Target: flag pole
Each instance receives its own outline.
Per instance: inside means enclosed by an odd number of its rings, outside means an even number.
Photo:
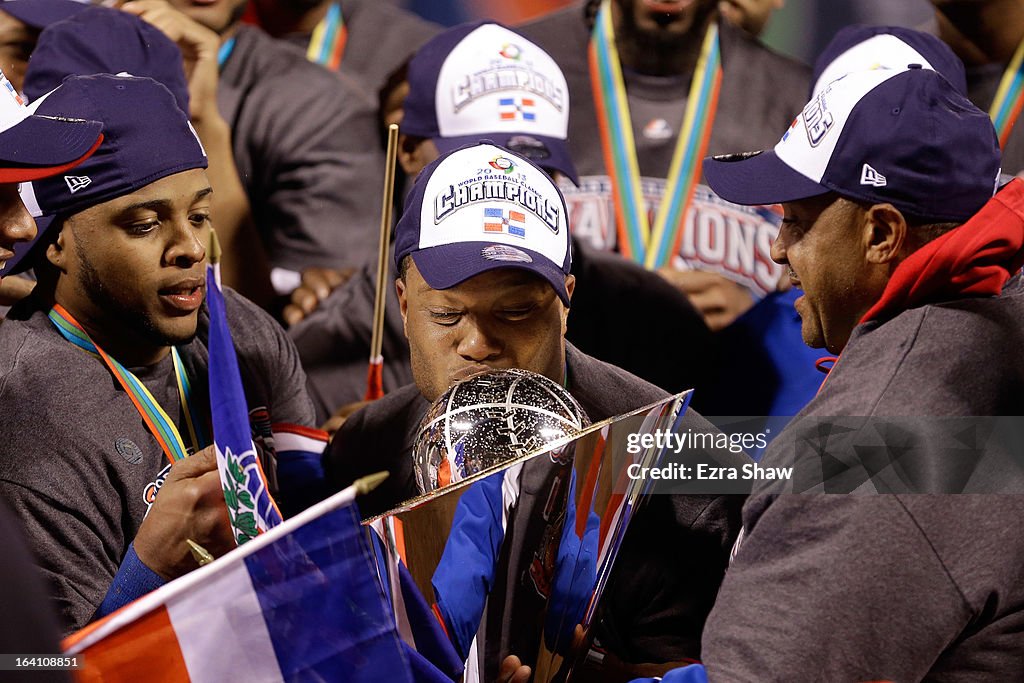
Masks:
[[[375,298],[366,393],[363,400],[372,401],[380,398],[384,395],[382,376],[383,362],[382,345],[386,296],[385,295],[389,271],[388,262],[392,216],[396,164],[397,158],[398,124],[390,124],[388,128],[388,136],[385,171],[376,280]]]

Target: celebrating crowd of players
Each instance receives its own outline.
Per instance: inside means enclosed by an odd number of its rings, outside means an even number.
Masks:
[[[227,302],[255,437],[287,423],[334,433],[323,459],[322,495],[384,468],[392,477],[361,503],[365,514],[381,513],[417,493],[410,460],[413,434],[428,405],[453,383],[485,367],[532,369],[566,386],[596,422],[692,386],[694,408],[706,414],[798,416],[764,453],[764,462],[817,464],[819,492],[1023,493],[1019,430],[985,441],[1000,429],[950,419],[1019,415],[1024,379],[1020,269],[1024,255],[1024,134],[1013,128],[1023,97],[1024,1],[937,0],[929,31],[859,27],[843,30],[811,69],[768,50],[755,36],[779,2],[588,0],[512,29],[486,21],[445,30],[381,2],[135,0],[110,9],[64,0],[8,0],[0,4],[0,123],[0,296],[9,309],[0,328],[0,494],[22,529],[2,526],[11,547],[26,540],[37,568],[12,564],[4,602],[28,611],[40,574],[65,634],[194,569],[187,538],[220,555],[233,544],[212,450],[194,425],[208,416],[205,268],[211,229],[221,238]],[[1017,680],[1024,677],[1024,541],[1013,531],[1024,519],[1024,502],[1013,496],[781,496],[767,489],[752,495],[654,495],[627,538],[597,631],[608,680],[627,680],[703,660],[711,680]],[[398,209],[383,331],[383,400],[363,402],[371,335],[386,121],[400,121]],[[56,649],[44,631],[36,641],[5,616],[1,649]],[[514,682],[529,678],[528,652],[510,657],[490,673]],[[146,410],[159,412],[184,438],[168,439],[147,428]],[[515,173],[521,194],[498,197],[482,184]],[[277,496],[287,512],[307,503],[282,475]],[[816,363],[826,352],[837,357],[826,379]],[[685,418],[702,431],[714,428],[693,410]],[[719,462],[746,461],[725,451],[709,454]],[[860,440],[870,429],[877,457]]]

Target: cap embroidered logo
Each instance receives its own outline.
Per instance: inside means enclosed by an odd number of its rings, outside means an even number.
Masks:
[[[64,179],[71,193],[73,194],[91,184],[92,180],[87,176],[73,176],[65,175]]]
[[[505,245],[496,244],[485,247],[481,251],[481,255],[488,260],[510,262],[532,263],[533,259],[530,255],[517,248]]]
[[[522,56],[522,49],[517,45],[513,43],[505,43],[499,53],[504,58],[515,61],[519,61]]]
[[[811,147],[817,147],[833,125],[834,119],[826,107],[824,93],[814,99],[803,109],[802,116]]]
[[[515,169],[514,163],[506,157],[498,156],[491,160],[488,164],[493,168],[503,172],[506,174],[511,174]]]
[[[883,187],[887,185],[886,177],[873,168],[869,164],[865,163],[862,168],[860,182],[861,185],[868,185],[876,187]]]

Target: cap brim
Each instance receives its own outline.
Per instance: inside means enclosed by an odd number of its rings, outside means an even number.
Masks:
[[[767,205],[800,200],[828,193],[830,189],[815,182],[796,171],[779,159],[772,149],[761,152],[705,158],[703,162],[704,175],[710,188],[721,198],[739,205]]]
[[[61,120],[33,114],[0,134],[0,183],[25,182],[55,175],[74,167],[90,156],[98,147],[102,139],[102,124],[94,121],[74,120]]]
[[[565,305],[569,307],[569,298],[565,283],[566,273],[546,257],[532,250],[519,247],[513,247],[533,259],[529,263],[521,260],[502,260],[484,257],[484,250],[490,247],[506,248],[508,244],[482,241],[456,243],[431,247],[410,252],[418,271],[430,287],[437,290],[449,289],[479,274],[500,268],[515,268],[533,272],[549,282]]]
[[[442,155],[470,145],[478,144],[483,141],[489,141],[514,152],[528,159],[549,173],[553,170],[562,173],[578,186],[578,175],[569,151],[567,141],[562,139],[516,132],[517,133],[490,133],[472,136],[440,137],[431,138],[438,150]],[[531,138],[543,143],[545,149],[541,151],[543,155],[533,155],[528,147],[515,144],[516,138]]]

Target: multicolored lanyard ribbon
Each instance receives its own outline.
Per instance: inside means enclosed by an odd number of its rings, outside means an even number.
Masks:
[[[989,110],[998,137],[1000,148],[1005,149],[1007,141],[1016,121],[1024,107],[1024,40],[1016,50],[1009,64],[1002,77],[994,99]]]
[[[311,61],[319,64],[333,71],[337,71],[340,67],[347,38],[347,29],[343,19],[340,5],[336,2],[331,4],[325,17],[318,23],[313,32],[307,50],[307,58]]]
[[[236,42],[236,37],[231,37],[221,45],[218,51],[218,68],[222,70],[226,62],[232,53]]]
[[[174,462],[188,456],[188,452],[176,426],[142,382],[130,371],[95,344],[87,333],[66,309],[57,303],[48,313],[48,317],[65,339],[85,351],[101,359],[130,398],[149,429],[170,461]],[[194,452],[210,444],[202,423],[195,411],[191,385],[176,348],[172,347],[171,351],[179,393],[189,434]]]
[[[605,160],[611,179],[620,249],[624,256],[653,269],[667,264],[679,245],[687,211],[697,182],[701,176],[701,162],[706,152],[715,115],[722,75],[717,23],[712,22],[706,32],[690,88],[682,127],[675,148],[663,197],[652,230],[641,189],[639,168],[624,79],[616,47],[609,0],[603,0],[596,18],[589,49],[590,73]]]

